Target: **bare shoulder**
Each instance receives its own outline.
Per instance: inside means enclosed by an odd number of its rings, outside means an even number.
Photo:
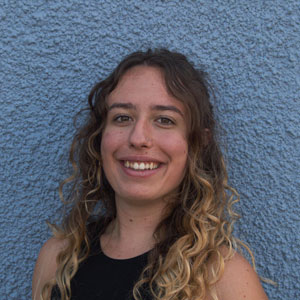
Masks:
[[[236,300],[241,299],[248,300],[246,299],[266,300],[268,299],[263,289],[258,276],[248,261],[241,255],[235,252],[232,258],[225,262],[225,266],[224,273],[220,280],[216,284],[217,293],[220,299],[225,300]],[[226,253],[227,249],[222,249],[221,253],[222,252]]]
[[[56,259],[57,255],[66,245],[66,241],[57,239],[53,237],[46,241],[40,251],[35,267],[33,275],[32,284],[32,298],[35,300],[40,299],[41,290],[45,283],[55,277],[55,273],[57,268]]]

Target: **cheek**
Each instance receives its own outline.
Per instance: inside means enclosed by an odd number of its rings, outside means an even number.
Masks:
[[[108,132],[104,131],[102,136],[101,143],[101,154],[104,155],[107,151],[109,149],[112,147],[112,143],[111,134]]]
[[[101,141],[101,149],[100,149],[102,157],[103,158],[108,155],[113,153],[113,152],[119,148],[122,142],[122,135],[121,131],[115,131],[105,130],[103,133]]]
[[[161,139],[162,146],[169,155],[172,160],[177,160],[179,164],[179,162],[185,163],[187,159],[188,147],[187,141],[186,140],[183,136],[179,135],[174,135],[176,136],[172,136],[172,138],[165,138]]]

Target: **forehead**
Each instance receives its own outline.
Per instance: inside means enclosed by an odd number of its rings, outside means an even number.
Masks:
[[[135,66],[127,71],[121,78],[118,84],[114,90],[110,93],[107,100],[109,105],[115,102],[128,102],[133,103],[137,105],[163,105],[174,105],[184,112],[185,108],[183,103],[179,100],[172,96],[168,90],[166,85],[163,71],[157,67],[143,66]]]

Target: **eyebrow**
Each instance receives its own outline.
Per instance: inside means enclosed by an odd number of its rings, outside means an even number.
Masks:
[[[156,105],[151,107],[152,110],[163,111],[171,111],[175,112],[179,114],[183,117],[184,117],[182,112],[176,107],[171,105],[170,106],[160,105]]]
[[[183,117],[184,117],[182,112],[176,107],[171,105],[153,105],[155,106],[151,106],[151,110],[160,111],[172,111],[177,113]],[[108,111],[109,111],[115,108],[121,108],[125,109],[136,110],[136,106],[131,103],[113,103],[110,107],[109,105]]]
[[[136,109],[136,106],[131,103],[116,103],[112,104],[112,105],[108,107],[108,111],[109,111],[115,108],[131,109]]]

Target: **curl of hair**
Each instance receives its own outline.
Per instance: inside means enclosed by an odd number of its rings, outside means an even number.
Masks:
[[[68,300],[71,296],[70,282],[82,261],[89,256],[90,242],[87,230],[87,225],[91,217],[97,215],[102,225],[99,236],[116,216],[116,209],[114,199],[114,192],[106,179],[101,166],[101,156],[99,152],[102,133],[105,125],[107,112],[106,98],[115,88],[128,69],[140,65],[158,68],[162,71],[168,92],[185,105],[187,113],[186,119],[188,123],[188,157],[186,173],[177,193],[168,207],[165,217],[157,227],[154,236],[157,242],[155,248],[150,252],[148,263],[135,286],[133,292],[134,300],[142,299],[142,295],[147,289],[154,299],[165,300],[177,299],[186,300],[203,300],[209,292],[214,299],[218,299],[214,289],[215,284],[223,274],[225,261],[231,257],[238,244],[244,246],[253,259],[252,253],[246,245],[232,236],[233,225],[238,216],[232,209],[232,205],[239,200],[237,192],[228,185],[226,169],[222,155],[216,140],[216,126],[213,114],[213,108],[209,100],[211,91],[203,73],[196,70],[184,55],[164,49],[133,53],[123,60],[108,78],[95,85],[88,98],[89,108],[89,118],[85,126],[77,132],[72,144],[69,159],[73,166],[74,174],[60,184],[60,198],[65,201],[61,190],[66,183],[73,182],[71,198],[73,207],[61,226],[52,225],[54,236],[67,241],[66,246],[57,256],[58,267],[55,279],[47,283],[42,290],[42,299],[48,298],[55,283],[59,289],[62,300]],[[101,213],[95,213],[96,206],[101,203]],[[226,247],[226,256],[221,253],[222,247]]]

